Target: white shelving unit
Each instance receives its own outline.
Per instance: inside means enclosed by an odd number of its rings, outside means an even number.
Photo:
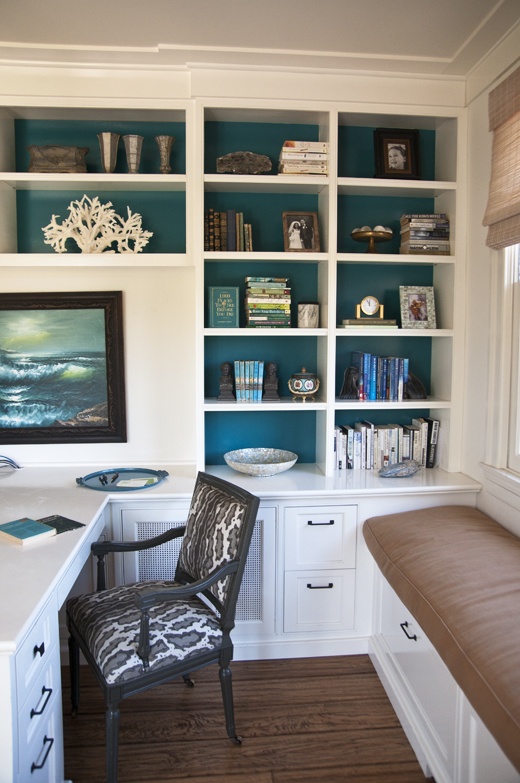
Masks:
[[[455,472],[459,466],[459,428],[449,423],[458,421],[462,383],[462,309],[454,301],[454,290],[463,291],[465,237],[457,229],[459,214],[464,215],[465,203],[463,162],[457,161],[455,151],[463,148],[464,119],[458,111],[448,114],[434,111],[418,114],[388,109],[380,113],[334,106],[318,113],[311,107],[279,110],[278,106],[218,106],[202,104],[199,113],[201,156],[204,160],[204,124],[208,122],[231,123],[279,123],[282,137],[284,128],[301,123],[314,126],[315,138],[330,141],[330,167],[328,176],[247,176],[204,173],[199,194],[199,231],[202,238],[204,205],[220,194],[260,194],[287,195],[287,210],[291,210],[291,194],[315,196],[319,218],[321,253],[284,253],[267,248],[250,253],[202,252],[199,289],[200,323],[204,323],[203,294],[210,265],[237,264],[234,286],[242,282],[248,266],[262,262],[267,274],[275,275],[280,268],[290,272],[291,264],[306,263],[315,266],[317,280],[316,297],[321,307],[320,329],[316,330],[201,329],[200,354],[205,360],[200,372],[200,387],[213,359],[213,339],[234,338],[228,359],[233,360],[238,340],[254,337],[265,358],[276,340],[316,338],[315,354],[308,360],[321,379],[319,400],[303,405],[286,397],[286,377],[280,378],[279,392],[287,398],[277,403],[222,405],[215,400],[218,386],[210,393],[201,391],[197,407],[201,411],[198,432],[205,433],[207,414],[265,412],[267,430],[270,412],[284,410],[288,416],[294,411],[316,412],[316,419],[309,436],[315,438],[316,463],[326,476],[334,475],[333,432],[337,415],[346,411],[359,413],[359,419],[367,418],[371,411],[401,411],[426,409],[441,421],[444,439],[442,467]],[[362,402],[339,400],[337,391],[341,383],[338,377],[337,357],[358,347],[355,343],[368,335],[362,329],[348,330],[337,329],[338,272],[342,266],[366,264],[366,293],[373,291],[379,270],[399,265],[405,274],[406,266],[430,270],[435,291],[438,328],[431,330],[399,329],[398,336],[407,340],[411,350],[422,350],[416,340],[425,340],[425,350],[431,350],[431,380],[428,400]],[[346,228],[342,197],[399,200],[414,198],[430,199],[431,207],[422,211],[444,211],[450,216],[453,255],[448,256],[404,256],[397,253],[379,252],[372,254],[339,250],[353,225]],[[378,126],[421,129],[435,133],[435,178],[430,180],[401,180],[339,175],[344,141],[340,131],[343,126],[374,128]],[[396,333],[373,329],[369,336],[379,339],[382,353]],[[198,463],[201,468],[208,463],[207,451],[202,440],[199,447]],[[293,301],[298,301],[296,282],[293,286]],[[241,427],[248,427],[245,414]],[[256,219],[261,229],[261,214]]]
[[[194,308],[196,313],[195,390],[196,468],[203,469],[212,465],[207,433],[208,417],[224,417],[240,412],[240,430],[247,431],[251,415],[263,414],[267,436],[279,427],[272,415],[300,414],[295,429],[302,430],[301,415],[309,421],[304,437],[311,443],[315,463],[326,477],[334,476],[333,433],[337,419],[359,412],[359,418],[366,418],[370,412],[427,410],[441,421],[444,445],[441,466],[452,473],[460,468],[460,430],[463,378],[465,241],[464,232],[466,204],[464,154],[465,120],[464,110],[422,107],[418,113],[407,107],[380,106],[377,112],[358,104],[237,100],[194,100],[163,102],[129,100],[126,107],[109,108],[103,100],[84,101],[85,105],[68,107],[51,98],[46,105],[4,107],[0,115],[0,205],[3,227],[0,238],[0,267],[80,268],[84,266],[122,268],[195,268]],[[337,314],[340,289],[360,265],[366,268],[366,293],[373,289],[384,269],[430,268],[436,299],[438,329],[425,331],[402,329],[397,334],[414,351],[422,351],[420,340],[431,354],[431,379],[428,400],[363,403],[338,399],[342,359],[367,335],[361,330],[338,330],[337,319],[354,313]],[[138,200],[140,191],[150,194],[185,193],[186,245],[183,252],[92,255],[18,252],[17,233],[26,216],[17,214],[16,195],[18,191],[87,191],[130,193]],[[165,175],[147,172],[140,174],[36,174],[15,170],[14,120],[85,121],[133,123],[160,122],[185,123],[186,133],[185,173]],[[205,288],[222,267],[234,265],[237,283],[252,265],[277,273],[279,269],[294,270],[293,301],[297,302],[299,281],[308,270],[321,311],[318,330],[207,329],[204,299]],[[212,198],[261,199],[293,207],[292,199],[308,199],[319,216],[321,248],[319,253],[285,253],[282,242],[268,241],[250,253],[208,252],[203,250],[203,220],[205,208]],[[279,138],[299,127],[311,128],[315,137],[330,142],[329,176],[223,175],[204,170],[210,149],[208,128],[214,123],[225,129],[233,126],[255,130],[278,126]],[[351,228],[346,204],[351,199],[386,199],[389,204],[412,198],[430,199],[431,210],[449,213],[453,256],[402,256],[395,252],[363,253],[343,249]],[[237,404],[217,402],[218,384],[208,381],[216,344],[231,340],[234,347],[254,343],[267,360],[271,349],[285,355],[309,352],[309,368],[316,371],[322,384],[315,402],[293,401],[286,390],[287,377],[301,367],[285,365],[279,388],[281,400],[275,403]],[[435,177],[427,180],[390,180],[350,175],[342,161],[345,154],[345,129],[382,127],[418,128],[435,134]],[[379,341],[381,354],[397,333],[373,330],[369,335]],[[256,236],[262,236],[262,213],[255,214]],[[92,138],[91,157],[97,155],[97,138]],[[246,149],[247,134],[240,139]],[[226,429],[225,417],[218,427]]]

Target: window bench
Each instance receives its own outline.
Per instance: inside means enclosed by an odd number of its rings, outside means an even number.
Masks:
[[[465,506],[441,506],[432,508],[369,518],[364,524],[363,532],[366,543],[386,581],[409,612],[440,657],[467,700],[516,770],[520,770],[520,540],[486,515],[473,508]],[[385,647],[384,617],[381,618],[380,649]],[[409,639],[419,632],[400,623]],[[453,769],[460,768],[460,758],[454,761]],[[427,667],[420,676],[431,677]],[[435,694],[436,686],[434,681],[429,688]],[[511,767],[514,776],[506,779],[520,779]],[[420,706],[428,713],[428,704]],[[432,703],[432,713],[439,706]],[[462,734],[460,724],[455,734]],[[447,779],[451,779],[448,762]]]

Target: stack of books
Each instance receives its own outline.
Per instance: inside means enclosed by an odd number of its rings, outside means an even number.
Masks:
[[[235,210],[219,211],[210,208],[204,215],[204,251],[253,251],[252,234],[252,227],[250,223],[244,223],[244,214]]]
[[[289,278],[261,277],[246,277],[245,311],[246,315],[246,326],[250,328],[289,328],[291,324],[291,289],[288,285]]]
[[[357,422],[352,425],[336,425],[334,429],[334,445],[335,465],[338,470],[355,469],[378,470],[411,459],[428,468],[433,468],[436,463],[436,450],[440,425],[439,420],[429,418],[413,419],[410,424],[375,424],[367,420]]]
[[[450,255],[450,226],[448,217],[446,213],[426,213],[424,214],[405,214],[400,217],[401,229],[401,235],[400,254],[425,254]]]
[[[278,174],[301,174],[313,174],[328,175],[329,146],[327,142],[285,140],[279,156]]]
[[[264,360],[234,360],[235,384],[235,396],[237,402],[261,402],[262,398],[263,390]]]
[[[366,352],[352,351],[351,366],[357,369],[357,399],[363,401],[367,400],[374,401],[379,400],[402,401],[405,397],[409,376],[409,358],[405,357],[381,356],[373,355]],[[340,393],[340,398],[346,398],[343,388]],[[346,378],[349,368],[346,369],[345,374],[344,388],[346,385]]]

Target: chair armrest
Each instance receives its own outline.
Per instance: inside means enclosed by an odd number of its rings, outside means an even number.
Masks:
[[[135,597],[136,604],[140,610],[148,610],[157,603],[164,601],[188,598],[198,594],[230,574],[235,573],[238,567],[238,562],[234,561],[230,561],[209,574],[208,576],[185,585],[176,585],[158,590],[151,585],[149,588],[145,588]]]
[[[106,586],[105,561],[105,555],[112,552],[132,552],[144,550],[152,548],[184,535],[185,529],[185,524],[171,529],[159,535],[143,541],[131,541],[127,542],[115,541],[102,541],[96,542],[91,545],[91,553],[98,558],[97,569],[97,590],[103,590]]]

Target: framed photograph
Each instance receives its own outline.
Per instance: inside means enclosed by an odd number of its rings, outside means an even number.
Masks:
[[[320,247],[318,221],[318,217],[316,212],[282,212],[284,239],[284,251],[320,252]]]
[[[0,293],[0,444],[35,443],[65,443],[126,442],[126,421],[122,306],[122,291],[109,292],[45,293]]]
[[[436,320],[434,294],[434,289],[430,286],[400,286],[400,296],[401,324],[402,328],[431,329],[436,329]]]
[[[402,129],[389,129],[379,128],[374,130],[375,164],[375,177],[387,178],[420,179],[419,153],[419,134],[418,130]]]

